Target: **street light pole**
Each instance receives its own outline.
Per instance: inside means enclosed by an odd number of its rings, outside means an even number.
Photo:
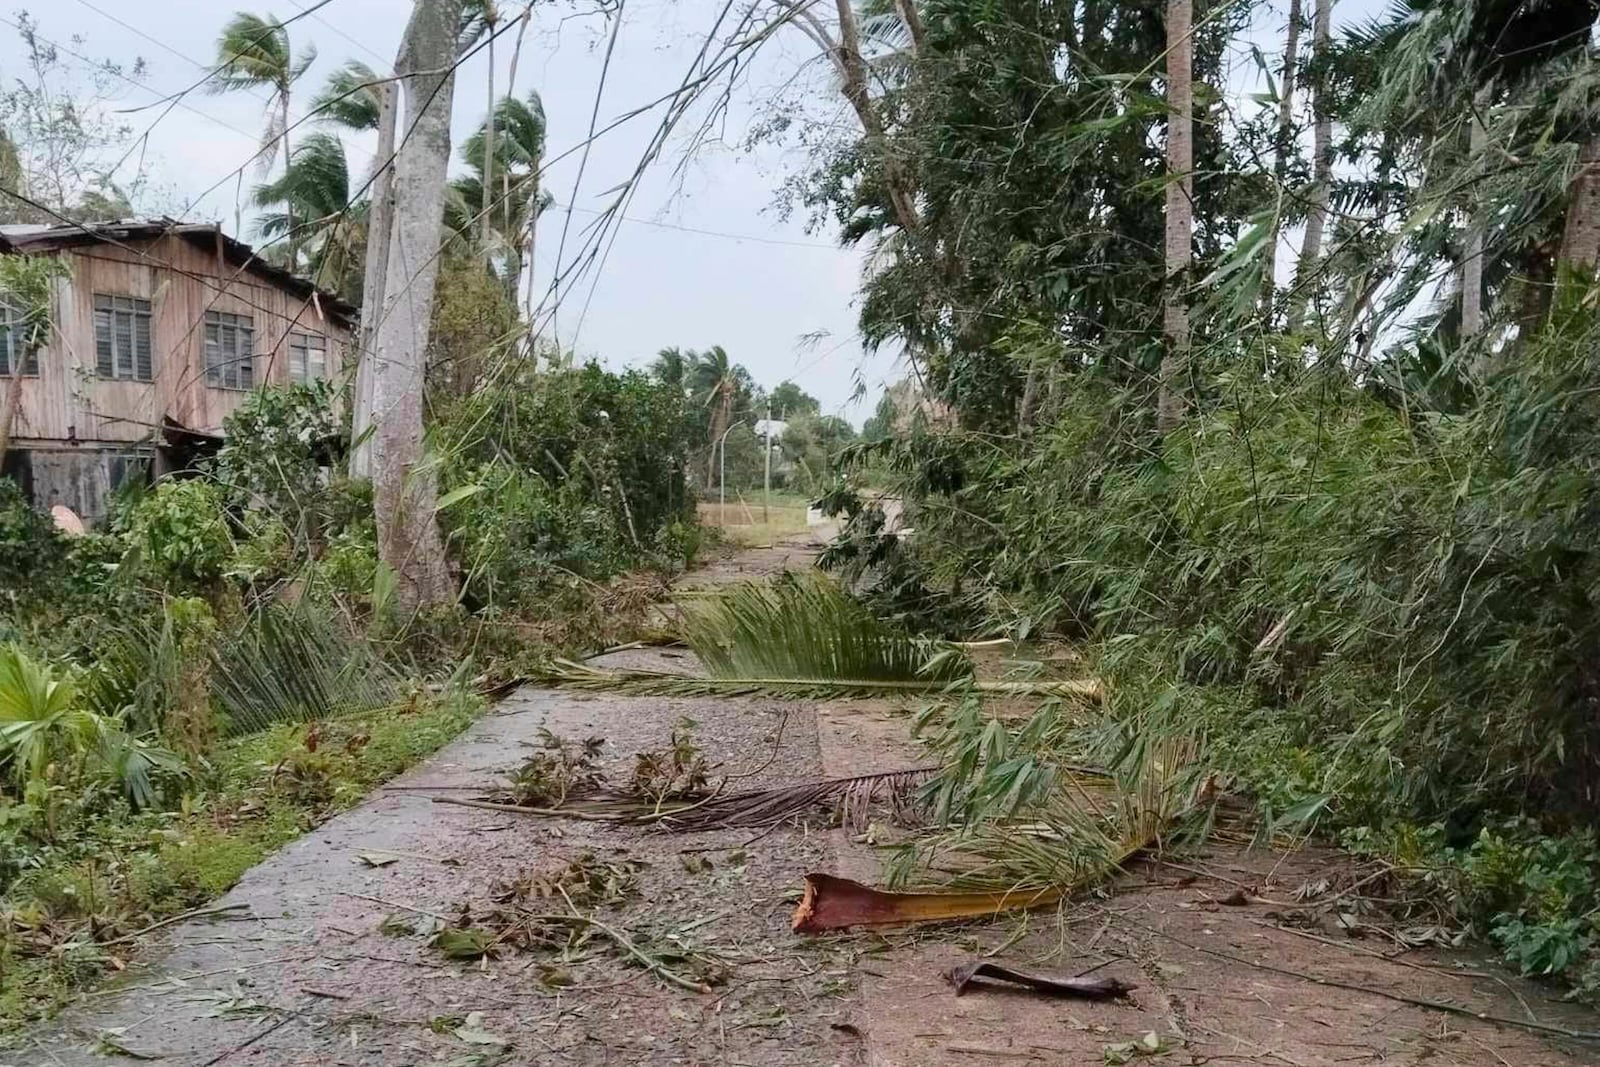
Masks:
[[[770,485],[772,434],[772,411],[770,401],[766,409],[765,432],[765,454],[763,512],[763,524],[767,526],[770,534]]]

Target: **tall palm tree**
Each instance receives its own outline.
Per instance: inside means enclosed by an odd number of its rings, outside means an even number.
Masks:
[[[649,369],[650,374],[665,385],[677,389],[680,393],[684,391],[691,368],[697,359],[697,354],[691,350],[687,352],[675,346],[661,349]]]
[[[716,345],[695,355],[689,378],[694,399],[712,413],[709,438],[710,447],[707,464],[707,485],[711,483],[715,469],[716,443],[730,425],[735,402],[740,391],[742,368],[734,365],[723,347]]]
[[[287,28],[275,18],[238,11],[223,28],[217,42],[217,68],[209,85],[210,91],[217,93],[264,87],[270,91],[267,122],[259,155],[263,171],[269,169],[281,149],[286,171],[290,161],[289,113],[292,85],[304,74],[316,57],[316,48],[308,45],[297,58],[292,49]],[[289,243],[294,244],[292,217],[286,231]]]
[[[256,219],[256,231],[262,238],[279,239],[298,225],[299,235],[292,250],[285,249],[280,260],[291,269],[305,268],[321,283],[354,298],[359,296],[360,262],[365,239],[365,202],[350,205],[350,182],[344,147],[338,136],[323,132],[309,134],[296,149],[282,177],[256,187],[252,195],[253,205],[267,210]]]
[[[546,122],[541,100],[535,91],[525,100],[502,98],[495,110],[492,126],[498,133],[496,156],[498,163],[487,199],[484,190],[485,145],[492,123],[486,121],[462,144],[461,155],[469,171],[452,182],[451,201],[446,210],[447,227],[469,242],[477,239],[492,265],[498,255],[501,260],[501,275],[513,300],[518,296],[524,260],[531,258],[538,219],[546,199],[540,188],[539,170],[545,146]]]

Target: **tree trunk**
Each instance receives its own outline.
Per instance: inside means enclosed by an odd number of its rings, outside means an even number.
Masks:
[[[494,32],[498,14],[492,1],[485,5],[485,28],[488,36],[487,93],[488,110],[485,122],[483,169],[481,188],[482,192],[480,241],[486,261],[490,258],[492,226],[494,145],[495,139],[495,73]]]
[[[1465,340],[1479,335],[1483,327],[1483,279],[1484,213],[1479,203],[1480,197],[1474,196],[1469,207],[1469,216],[1463,249],[1460,335]],[[1472,157],[1475,161],[1482,151],[1486,138],[1482,116],[1475,111],[1470,120],[1469,146]],[[1480,107],[1488,105],[1486,99],[1477,102]]]
[[[1306,307],[1316,286],[1331,192],[1331,119],[1324,75],[1317,78],[1312,86],[1313,130],[1313,179],[1304,241],[1296,272],[1296,284],[1289,308],[1288,325],[1291,332],[1297,332],[1303,324]],[[1332,0],[1316,0],[1313,32],[1314,54],[1318,60],[1325,60],[1330,49]]]
[[[869,146],[882,161],[885,183],[895,216],[902,229],[911,232],[918,229],[920,220],[904,169],[890,151],[882,123],[873,106],[868,85],[869,71],[860,49],[859,33],[851,0],[836,0],[839,23],[839,42],[834,50],[835,62],[841,74],[843,93],[857,115]]]
[[[398,97],[398,86],[392,81],[379,86],[380,108],[377,149],[374,159],[375,173],[372,180],[361,314],[356,340],[357,373],[352,411],[352,447],[349,464],[350,477],[372,477],[370,428],[372,423],[374,344],[376,328],[382,312],[394,213],[392,179]]]
[[[1592,273],[1600,259],[1600,133],[1586,140],[1581,151],[1579,169],[1571,183],[1571,193],[1557,263],[1564,270]]]
[[[525,6],[519,21],[518,31],[509,67],[506,94],[508,99],[514,98],[518,67],[525,34],[531,19],[533,4],[531,0]],[[511,229],[510,182],[509,168],[502,166],[502,231],[507,233]],[[518,301],[521,267],[520,257],[514,271],[518,279],[510,289],[513,305]],[[537,190],[537,159],[533,163],[535,170],[533,179]]]
[[[455,593],[436,519],[437,486],[435,469],[424,463],[424,374],[438,263],[450,146],[450,128],[456,36],[463,0],[416,0],[396,65],[402,81],[409,133],[395,160],[393,234],[384,290],[383,316],[377,326],[374,345],[373,434],[374,505],[380,558],[397,576],[396,603],[402,612],[452,602]]]
[[[925,51],[925,30],[920,18],[920,14],[916,6],[916,0],[894,0],[894,8],[906,27],[911,43],[911,51],[913,58],[919,57]]]
[[[1297,59],[1302,11],[1301,0],[1289,0],[1288,26],[1280,84],[1279,111],[1275,142],[1274,177],[1281,206],[1287,184],[1289,163],[1293,149],[1293,108],[1297,71]],[[1264,269],[1261,293],[1261,315],[1270,326],[1273,318],[1276,280],[1275,274],[1282,215],[1281,207],[1274,214],[1266,240]]]
[[[9,372],[4,379],[5,387],[3,396],[0,396],[0,466],[9,450],[16,413],[20,405],[21,383],[20,364],[8,367]]]
[[[285,201],[285,228],[289,269],[293,271],[298,271],[298,250],[300,243],[299,237],[295,232],[295,224],[292,197]],[[281,137],[285,176],[288,175],[291,164],[289,126],[289,87],[285,83],[279,94],[282,129]]]
[[[1167,0],[1167,106],[1169,114],[1167,136],[1167,181],[1165,211],[1165,288],[1163,332],[1166,350],[1161,361],[1156,425],[1161,433],[1171,431],[1182,421],[1186,406],[1184,390],[1188,372],[1190,329],[1186,288],[1192,253],[1193,190],[1192,113],[1192,0]]]

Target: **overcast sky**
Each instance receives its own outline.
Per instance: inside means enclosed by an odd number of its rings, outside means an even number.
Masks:
[[[721,344],[769,388],[787,377],[857,424],[872,411],[877,395],[900,371],[893,353],[866,354],[856,337],[856,296],[863,256],[837,247],[830,232],[807,233],[800,217],[785,221],[774,206],[780,185],[806,167],[803,153],[765,140],[748,146],[751,128],[772,115],[771,99],[811,99],[802,122],[845,123],[829,72],[806,37],[787,29],[765,47],[741,77],[721,126],[722,141],[685,158],[683,136],[647,173],[603,265],[562,302],[558,324],[561,342],[612,367],[643,364],[665,345],[695,348]],[[86,68],[93,58],[148,65],[141,86],[118,82],[114,108],[145,107],[193,83],[215,57],[217,31],[237,7],[288,20],[294,48],[316,47],[318,58],[298,86],[291,119],[302,116],[330,70],[353,57],[381,70],[391,65],[411,0],[333,0],[306,16],[317,0],[53,0],[29,6],[40,36],[61,46],[65,62]],[[142,157],[153,187],[147,206],[234,228],[239,170],[257,151],[265,97],[237,92],[219,96],[193,92],[162,119],[160,107],[123,115],[137,135],[149,131]],[[517,92],[539,91],[548,117],[548,155],[560,154],[584,141],[595,106],[610,23],[578,0],[544,0],[536,8],[518,68]],[[598,111],[599,125],[671,91],[682,79],[723,0],[626,0]],[[659,110],[632,121],[595,142],[576,191],[580,152],[551,165],[546,184],[559,204],[541,219],[536,266],[540,289],[547,285],[571,206],[565,256],[570,261],[586,225],[634,169],[660,115]],[[483,120],[488,56],[480,51],[458,73],[454,114],[457,140]],[[9,12],[0,17],[0,77],[12,78],[22,57]],[[1282,15],[1266,14],[1257,35],[1264,50],[1281,48]],[[504,94],[515,31],[497,42],[497,94]],[[352,174],[363,174],[371,161],[371,141],[348,141]],[[1380,0],[1343,0],[1338,21],[1377,9]],[[858,376],[868,387],[868,399],[847,407]],[[244,191],[261,176],[252,167],[245,172]],[[520,0],[501,0],[507,12],[519,12]]]

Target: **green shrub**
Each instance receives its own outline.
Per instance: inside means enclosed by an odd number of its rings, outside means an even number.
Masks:
[[[126,536],[132,563],[165,585],[181,589],[203,587],[219,581],[232,558],[234,543],[227,523],[222,496],[216,487],[201,479],[163,481],[132,509]]]

